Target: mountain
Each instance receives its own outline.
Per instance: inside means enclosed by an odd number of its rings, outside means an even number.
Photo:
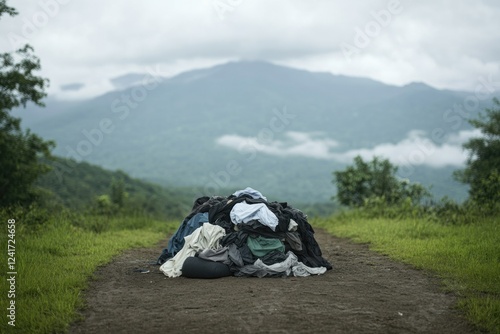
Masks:
[[[332,172],[348,165],[356,153],[379,152],[401,150],[400,159],[410,165],[401,166],[401,176],[426,185],[433,185],[432,191],[438,196],[446,195],[458,199],[465,199],[467,189],[451,179],[451,174],[459,165],[446,163],[440,152],[449,147],[448,139],[457,137],[471,129],[464,117],[454,106],[463,104],[469,93],[435,89],[422,83],[413,83],[402,87],[383,84],[374,80],[293,69],[264,62],[233,62],[210,68],[190,71],[171,78],[144,77],[140,85],[111,92],[89,100],[68,102],[50,100],[45,111],[30,107],[17,113],[23,120],[23,124],[44,137],[58,142],[54,154],[80,161],[84,160],[111,169],[121,169],[135,177],[143,178],[166,185],[196,187],[198,194],[220,194],[223,189],[240,189],[250,186],[259,190],[272,199],[305,202],[329,201],[335,190],[331,182]],[[466,115],[473,117],[482,109],[481,105]]]

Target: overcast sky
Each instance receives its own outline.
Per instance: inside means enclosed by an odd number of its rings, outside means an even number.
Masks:
[[[240,59],[258,59],[304,69],[371,78],[390,84],[400,85],[419,80],[435,87],[462,90],[473,90],[481,76],[500,85],[500,1],[447,1],[443,0],[407,1],[259,0],[201,0],[192,2],[160,0],[137,1],[83,0],[9,0],[7,4],[19,10],[19,15],[13,18],[4,15],[0,20],[0,52],[12,51],[19,43],[29,42],[42,61],[43,75],[51,80],[50,93],[60,97],[93,96],[111,88],[110,78],[131,72],[144,73],[152,69],[161,75],[170,76],[183,71]],[[62,92],[60,86],[77,83],[85,84],[80,90]]]

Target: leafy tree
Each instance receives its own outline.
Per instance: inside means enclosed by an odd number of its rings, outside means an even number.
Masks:
[[[115,205],[120,209],[124,206],[127,195],[125,191],[125,186],[124,182],[122,178],[118,179],[118,180],[113,178],[112,182],[111,183],[110,196],[111,202]]]
[[[333,183],[337,185],[337,199],[343,205],[357,207],[363,206],[367,200],[375,198],[383,198],[387,204],[397,204],[408,198],[415,203],[420,202],[422,198],[428,194],[427,190],[419,184],[410,184],[408,180],[400,180],[394,175],[397,171],[397,166],[393,166],[387,159],[383,160],[375,156],[371,162],[366,162],[358,155],[354,160],[354,166],[349,166],[343,171],[335,171]]]
[[[0,164],[0,207],[8,206],[16,203],[25,204],[34,200],[35,194],[32,183],[42,174],[48,170],[47,166],[39,162],[40,157],[50,157],[50,150],[54,144],[39,137],[28,130],[22,131],[20,125],[20,119],[11,116],[8,111],[20,106],[25,107],[28,102],[32,102],[37,105],[43,106],[42,100],[46,95],[44,89],[48,84],[48,80],[37,76],[33,73],[40,69],[40,60],[34,55],[32,46],[27,45],[13,53],[6,53],[0,54]],[[6,5],[5,0],[0,0],[0,16],[7,14],[11,16],[17,15],[15,9]]]
[[[469,195],[471,200],[478,203],[487,203],[492,204],[500,202],[500,102],[497,98],[493,98],[493,107],[485,109],[486,114],[481,114],[478,119],[468,120],[474,127],[481,130],[482,136],[471,139],[462,146],[469,151],[469,155],[466,164],[466,168],[455,172],[454,175],[457,180],[470,185]]]

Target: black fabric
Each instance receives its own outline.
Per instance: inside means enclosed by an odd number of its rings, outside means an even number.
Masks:
[[[277,263],[279,263],[285,261],[287,257],[286,254],[277,250],[273,250],[264,256],[260,258],[263,263],[267,265],[271,265]]]
[[[308,223],[307,218],[304,213],[299,210],[290,207],[282,211],[283,215],[297,222],[299,235],[303,246],[301,251],[293,250],[293,251],[297,256],[300,262],[303,262],[306,266],[313,267],[326,267],[328,271],[332,269],[332,265],[327,260],[322,257],[322,253],[318,243],[317,242],[314,237],[314,231],[311,225]]]
[[[250,249],[248,248],[247,243],[248,233],[241,231],[237,231],[239,232],[234,232],[227,235],[220,240],[220,245],[225,247],[231,244],[235,244],[237,248],[241,255],[244,264],[253,264],[257,258],[253,255]]]
[[[231,276],[232,274],[228,266],[223,263],[202,259],[198,257],[188,257],[184,262],[182,268],[182,276],[190,278],[199,278],[210,279]]]
[[[207,196],[203,196],[201,197],[196,199],[194,203],[193,204],[192,211],[193,211],[199,207],[203,204],[207,202],[207,201],[211,198]]]

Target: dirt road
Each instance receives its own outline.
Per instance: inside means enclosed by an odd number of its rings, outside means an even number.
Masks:
[[[128,251],[114,260],[111,264],[99,269],[85,296],[88,306],[81,312],[83,319],[72,325],[69,333],[455,333],[474,333],[475,331],[454,308],[456,297],[443,292],[437,279],[426,273],[393,261],[368,249],[367,245],[354,244],[347,240],[334,237],[317,229],[316,238],[322,249],[324,257],[332,263],[335,268],[323,275],[303,278],[241,278],[231,277],[209,280],[180,278],[166,278],[151,261],[156,260],[167,241],[152,249],[139,249]],[[136,268],[150,269],[150,273],[139,273]]]

